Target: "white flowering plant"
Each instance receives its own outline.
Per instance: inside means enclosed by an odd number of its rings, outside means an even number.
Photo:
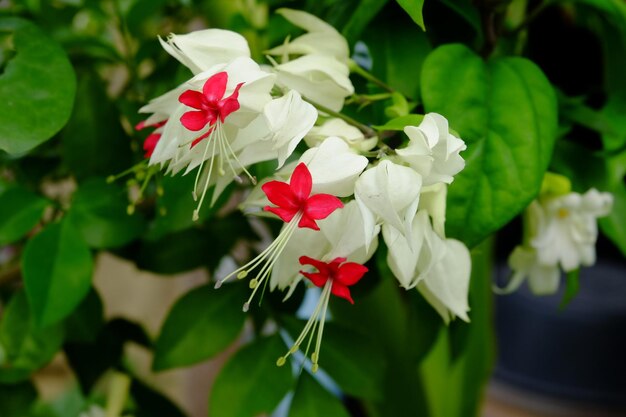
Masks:
[[[626,42],[626,6],[608,0],[530,3],[525,0],[464,2],[398,1],[205,1],[82,1],[10,2],[1,8],[0,107],[0,413],[3,417],[96,415],[177,416],[200,415],[155,382],[163,371],[226,360],[208,394],[208,415],[215,417],[294,416],[477,416],[494,358],[492,294],[513,291],[525,282],[538,296],[558,292],[563,272],[567,274],[566,301],[575,296],[579,268],[594,266],[599,230],[626,254],[626,136],[622,130],[624,106],[623,63],[614,59]],[[93,276],[100,268],[104,251],[164,278],[195,269],[203,279],[174,302],[155,333],[127,317],[112,317],[106,309],[116,301],[105,297]],[[558,54],[536,37],[546,23],[537,17],[552,11],[571,13],[569,24],[588,30],[604,47],[602,56],[586,65],[607,75],[575,90],[544,54]],[[72,401],[45,398],[37,393],[39,369],[61,356],[73,375]],[[510,245],[510,276],[504,287],[492,284],[494,242],[499,232],[517,217],[523,221],[523,236]],[[128,350],[139,345],[151,364],[150,372],[140,372]],[[593,96],[602,84],[603,99]]]

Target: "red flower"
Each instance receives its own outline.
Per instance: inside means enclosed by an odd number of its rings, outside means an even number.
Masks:
[[[179,96],[179,102],[197,110],[195,111],[189,111],[183,114],[180,120],[183,126],[189,130],[194,131],[202,130],[207,124],[211,126],[216,123],[218,119],[223,123],[227,116],[240,108],[238,97],[239,90],[244,83],[238,84],[232,94],[228,97],[224,98],[229,75],[225,72],[219,72],[207,79],[203,86],[203,91],[187,90]]]
[[[310,265],[316,268],[319,272],[311,273],[300,271],[300,273],[310,280],[316,287],[323,287],[330,279],[332,283],[331,293],[337,296],[345,299],[354,304],[348,287],[357,283],[369,269],[361,264],[353,262],[345,262],[347,258],[336,258],[328,263],[323,262],[306,256],[302,256],[298,259],[301,265]]]
[[[324,219],[334,211],[339,208],[343,207],[342,202],[336,197],[329,194],[320,194],[310,195],[312,188],[312,177],[305,163],[300,163],[293,172],[289,183],[278,181],[271,181],[263,185],[262,188],[269,200],[278,207],[265,206],[264,210],[269,211],[277,215],[285,222],[289,222],[298,214],[302,215],[297,226],[302,228],[306,227],[316,230],[320,230],[315,220]]]

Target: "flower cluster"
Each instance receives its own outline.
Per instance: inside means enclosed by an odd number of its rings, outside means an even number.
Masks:
[[[598,235],[597,218],[608,215],[612,209],[613,197],[610,193],[602,193],[593,188],[581,195],[570,191],[569,179],[549,172],[544,180],[543,190],[538,199],[533,201],[526,210],[524,218],[525,224],[525,234],[523,244],[516,247],[511,254],[508,261],[513,274],[504,292],[515,291],[527,277],[531,291],[539,295],[554,294],[558,289],[562,270],[567,273],[577,270],[582,266],[592,266],[596,259],[595,245]]]
[[[254,187],[241,206],[250,214],[275,216],[285,223],[276,239],[252,260],[216,282],[216,288],[231,278],[250,278],[251,297],[243,304],[247,312],[258,289],[285,290],[288,298],[303,279],[322,289],[317,307],[289,352],[276,362],[281,366],[308,336],[308,347],[315,338],[315,349],[311,356],[312,369],[317,371],[323,330],[331,294],[353,303],[350,288],[368,273],[364,265],[377,250],[381,236],[388,250],[387,263],[402,287],[419,291],[447,322],[456,316],[469,321],[467,300],[471,263],[468,249],[459,241],[445,237],[446,188],[465,165],[460,153],[465,149],[464,141],[450,133],[447,120],[439,114],[426,114],[419,126],[405,126],[406,142],[392,150],[383,140],[339,112],[354,89],[349,77],[349,49],[346,40],[331,26],[309,14],[281,8],[280,15],[308,32],[266,52],[272,66],[261,66],[251,59],[248,45],[240,35],[229,31],[210,29],[183,35],[173,35],[161,42],[166,51],[192,71],[193,78],[140,109],[149,116],[137,128],[153,127],[144,145],[149,164],[160,167],[170,174],[196,172],[194,197],[198,202],[192,218],[196,219],[210,189],[212,205],[231,181],[244,183],[246,176]],[[263,161],[276,161],[276,174],[257,183],[248,167]]]

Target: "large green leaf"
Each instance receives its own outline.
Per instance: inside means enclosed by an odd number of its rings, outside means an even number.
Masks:
[[[303,372],[300,377],[299,381],[296,388],[289,413],[289,417],[318,417],[322,416],[343,417],[348,417],[350,416],[340,401],[332,394],[325,389],[312,377],[307,372]]]
[[[132,155],[130,148],[130,141],[121,126],[119,112],[108,98],[101,81],[94,75],[84,74],[79,81],[76,104],[71,119],[62,134],[63,146],[63,158],[65,162],[76,176],[81,179],[93,176],[106,176],[118,173],[130,167]]]
[[[4,312],[0,326],[0,349],[4,354],[4,359],[0,361],[0,383],[5,382],[11,383],[25,379],[34,371],[48,363],[60,348],[63,341],[63,329],[61,325],[55,325],[44,328],[37,328],[34,324],[33,319],[26,296],[22,290],[13,296]]]
[[[531,62],[522,58],[498,58],[485,62],[477,55],[463,45],[454,44],[440,47],[431,53],[425,62],[422,74],[422,93],[425,110],[442,114],[467,143],[468,149],[462,155],[466,161],[466,166],[449,188],[447,212],[447,232],[473,246],[504,225],[525,208],[537,194],[552,154],[557,128],[557,106],[553,89],[541,70]]]
[[[124,190],[115,184],[107,184],[103,178],[88,180],[81,184],[74,195],[69,213],[69,217],[89,246],[96,248],[112,248],[124,245],[136,238],[143,232],[145,225],[144,219],[138,214],[128,215],[127,210],[128,200]]]
[[[212,357],[224,350],[234,341],[241,332],[246,316],[241,310],[246,294],[239,284],[223,286],[220,290],[214,289],[212,285],[203,286],[190,291],[177,301],[170,311],[155,345],[155,354],[153,368],[158,371],[176,367],[187,366]]]
[[[278,335],[266,338],[258,339],[239,350],[227,363],[215,381],[209,403],[209,415],[216,417],[253,417],[263,413],[268,414],[276,408],[280,401],[292,387],[293,379],[291,372],[291,367],[287,365],[280,367],[276,366],[276,360],[286,353],[286,347]]]
[[[51,224],[27,243],[22,260],[22,266],[25,288],[35,321],[39,325],[43,327],[57,322],[72,313],[89,291],[91,283],[93,264],[91,254],[88,247],[80,234],[68,220],[64,219],[59,223]]]
[[[23,237],[36,226],[48,204],[45,199],[21,187],[17,187],[8,190],[0,195],[0,246],[11,243]]]
[[[87,343],[95,341],[104,324],[104,310],[102,301],[97,291],[93,288],[75,310],[65,321],[66,342],[82,342]]]
[[[76,82],[73,68],[61,47],[49,36],[40,31],[34,24],[22,19],[5,17],[0,19],[0,33],[7,35],[15,56],[9,61],[0,77],[0,149],[12,154],[21,154],[29,151],[43,142],[49,139],[63,127],[69,118],[74,100]]]

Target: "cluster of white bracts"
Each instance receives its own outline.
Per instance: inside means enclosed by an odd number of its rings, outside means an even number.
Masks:
[[[347,42],[332,26],[304,12],[284,9],[278,12],[292,23],[306,30],[305,34],[267,52],[278,60],[272,67],[261,67],[250,58],[250,52],[244,37],[229,31],[210,29],[183,35],[173,35],[161,43],[165,49],[195,74],[189,81],[149,103],[140,111],[151,114],[145,123],[151,125],[167,122],[159,130],[161,136],[150,159],[150,164],[159,164],[173,174],[183,170],[187,172],[199,167],[198,188],[216,184],[213,199],[248,166],[263,161],[276,160],[278,170],[272,179],[288,179],[296,165],[302,162],[307,165],[313,179],[313,193],[327,193],[345,199],[345,206],[319,222],[320,232],[304,228],[297,229],[273,267],[270,284],[271,289],[293,289],[301,279],[299,257],[303,255],[326,261],[339,257],[358,263],[365,263],[376,251],[380,232],[388,248],[388,264],[402,286],[408,289],[417,288],[446,321],[456,316],[468,321],[467,297],[471,266],[468,248],[458,241],[446,238],[444,233],[446,189],[465,164],[459,153],[466,148],[464,142],[449,132],[447,120],[439,114],[426,114],[421,125],[405,127],[410,142],[392,155],[382,154],[372,162],[362,154],[376,147],[378,138],[364,136],[360,130],[339,119],[327,119],[317,127],[318,111],[311,103],[337,113],[342,109],[345,98],[355,92],[349,77],[349,51]],[[239,108],[228,115],[224,120],[195,131],[187,129],[179,120],[190,108],[178,99],[187,90],[201,91],[209,78],[220,72],[227,72],[228,80],[223,98],[238,93]],[[245,202],[246,207],[268,205],[259,183]],[[303,138],[310,148],[292,163],[285,163]],[[214,162],[229,169],[213,170]],[[190,146],[204,135],[210,139]]]

